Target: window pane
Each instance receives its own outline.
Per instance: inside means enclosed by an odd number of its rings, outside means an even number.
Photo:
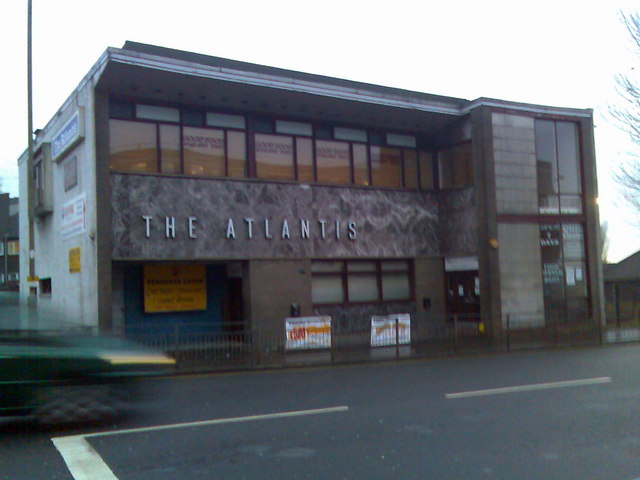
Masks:
[[[255,134],[255,143],[256,170],[258,178],[266,179],[287,180],[295,180],[293,160],[294,158],[293,137],[258,134]]]
[[[417,152],[413,150],[404,150],[403,155],[404,187],[408,189],[418,189],[418,175],[417,156]]]
[[[209,112],[206,117],[207,125],[211,126],[220,127],[234,128],[239,129],[245,129],[245,120],[244,116],[225,114]]]
[[[302,182],[314,182],[313,155],[313,143],[311,139],[301,138],[296,138],[296,152],[298,176],[298,180]]]
[[[393,187],[401,187],[401,151],[398,149],[372,146],[371,149],[371,164],[372,184],[376,186]]]
[[[180,156],[180,127],[169,125],[160,125],[160,137],[161,159],[161,172],[166,173],[181,173]]]
[[[366,130],[348,128],[340,127],[334,127],[334,138],[341,140],[347,140],[359,142],[367,142],[367,134]]]
[[[546,162],[555,163],[556,159],[556,145],[554,121],[546,120],[535,120],[535,134],[536,154],[537,160]]]
[[[136,104],[136,117],[152,120],[173,122],[178,123],[180,122],[180,113],[178,109],[172,108],[148,105]]]
[[[312,303],[316,304],[329,303],[344,303],[344,295],[342,283],[342,278],[339,276],[321,276],[312,278]]]
[[[438,156],[441,175],[441,188],[461,188],[473,184],[472,153],[471,143],[467,143],[444,149],[438,152]]]
[[[228,176],[235,178],[244,178],[246,175],[246,137],[244,132],[229,131],[227,132],[228,152]]]
[[[367,274],[365,275],[352,275],[348,277],[348,294],[349,302],[353,302],[378,301],[378,295],[377,278],[375,274]]]
[[[376,261],[347,261],[347,268],[349,272],[376,272]]]
[[[341,261],[313,261],[312,264],[312,273],[325,272],[342,272],[343,262]]]
[[[575,195],[560,195],[560,209],[561,213],[566,214],[578,214],[582,213],[582,197]]]
[[[307,123],[294,122],[286,121],[276,121],[276,131],[279,133],[295,135],[312,136],[313,132],[312,125]]]
[[[316,140],[316,147],[317,176],[318,182],[336,184],[347,184],[351,182],[350,161],[350,147],[348,143],[322,140]]]
[[[397,261],[385,261],[381,262],[381,267],[382,271],[408,271],[408,262],[404,260]]]
[[[184,173],[188,175],[209,176],[225,176],[225,150],[224,131],[220,130],[193,128],[194,127],[183,127],[183,133]]]
[[[561,194],[581,194],[581,189],[577,125],[570,122],[556,122],[557,132],[558,163],[559,185],[559,190]]]
[[[431,190],[434,188],[433,179],[433,165],[432,152],[420,151],[419,154],[419,162],[420,184],[421,189]]]
[[[410,290],[408,273],[397,273],[395,274],[387,273],[382,275],[383,300],[387,301],[390,300],[405,300],[410,298]]]
[[[129,172],[157,172],[157,155],[156,128],[154,124],[111,119],[109,123],[110,127],[110,168],[113,170]]]
[[[562,224],[562,231],[563,253],[565,260],[584,260],[584,238],[582,225],[578,224]]]
[[[353,144],[354,182],[357,185],[369,185],[369,174],[367,150],[367,146],[363,144]]]

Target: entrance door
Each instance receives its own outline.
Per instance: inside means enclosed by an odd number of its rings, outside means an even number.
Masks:
[[[457,315],[460,320],[480,321],[480,301],[479,280],[478,271],[456,271],[447,273],[447,290],[448,312],[450,316]]]

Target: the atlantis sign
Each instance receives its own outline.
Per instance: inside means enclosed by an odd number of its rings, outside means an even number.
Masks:
[[[277,221],[247,217],[242,219],[229,218],[215,228],[214,234],[229,240],[242,238],[250,240],[259,238],[269,240],[275,239],[288,240],[295,238],[306,240],[314,238],[327,239],[347,239],[355,242],[357,235],[357,224],[353,221],[347,221],[320,219],[313,221],[305,219],[293,220],[285,219]],[[181,219],[172,216],[156,217],[149,215],[141,215],[146,239],[160,235],[167,239],[174,239],[181,234],[190,239],[196,239],[204,232],[208,232],[196,216],[191,216]]]

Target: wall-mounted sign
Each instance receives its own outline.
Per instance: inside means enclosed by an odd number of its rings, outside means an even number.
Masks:
[[[54,136],[51,143],[51,152],[52,160],[56,161],[62,157],[68,150],[84,138],[83,108],[79,108],[64,125]]]
[[[331,348],[331,317],[327,316],[321,317],[305,317],[287,318],[285,321],[286,345],[286,350],[306,349]]]
[[[67,239],[85,232],[86,200],[86,195],[83,193],[63,205],[61,211],[60,224],[60,228],[62,239]]]
[[[69,273],[81,273],[81,250],[79,246],[75,248],[69,249],[68,256],[69,269]]]
[[[206,310],[207,306],[206,275],[205,265],[144,265],[144,308],[146,313]]]
[[[371,346],[387,346],[399,344],[410,344],[411,340],[411,323],[409,314],[394,314],[385,316],[371,316]]]
[[[469,256],[467,257],[453,257],[445,258],[445,272],[463,271],[476,271],[479,269],[478,256]]]

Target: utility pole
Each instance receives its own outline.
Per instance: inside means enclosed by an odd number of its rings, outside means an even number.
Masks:
[[[27,204],[29,231],[28,236],[28,245],[29,277],[27,281],[32,280],[35,275],[35,259],[33,258],[34,244],[34,212],[35,208],[34,173],[34,153],[33,124],[33,109],[32,86],[32,0],[28,0],[27,39],[27,73],[28,103],[28,139],[27,162]]]

